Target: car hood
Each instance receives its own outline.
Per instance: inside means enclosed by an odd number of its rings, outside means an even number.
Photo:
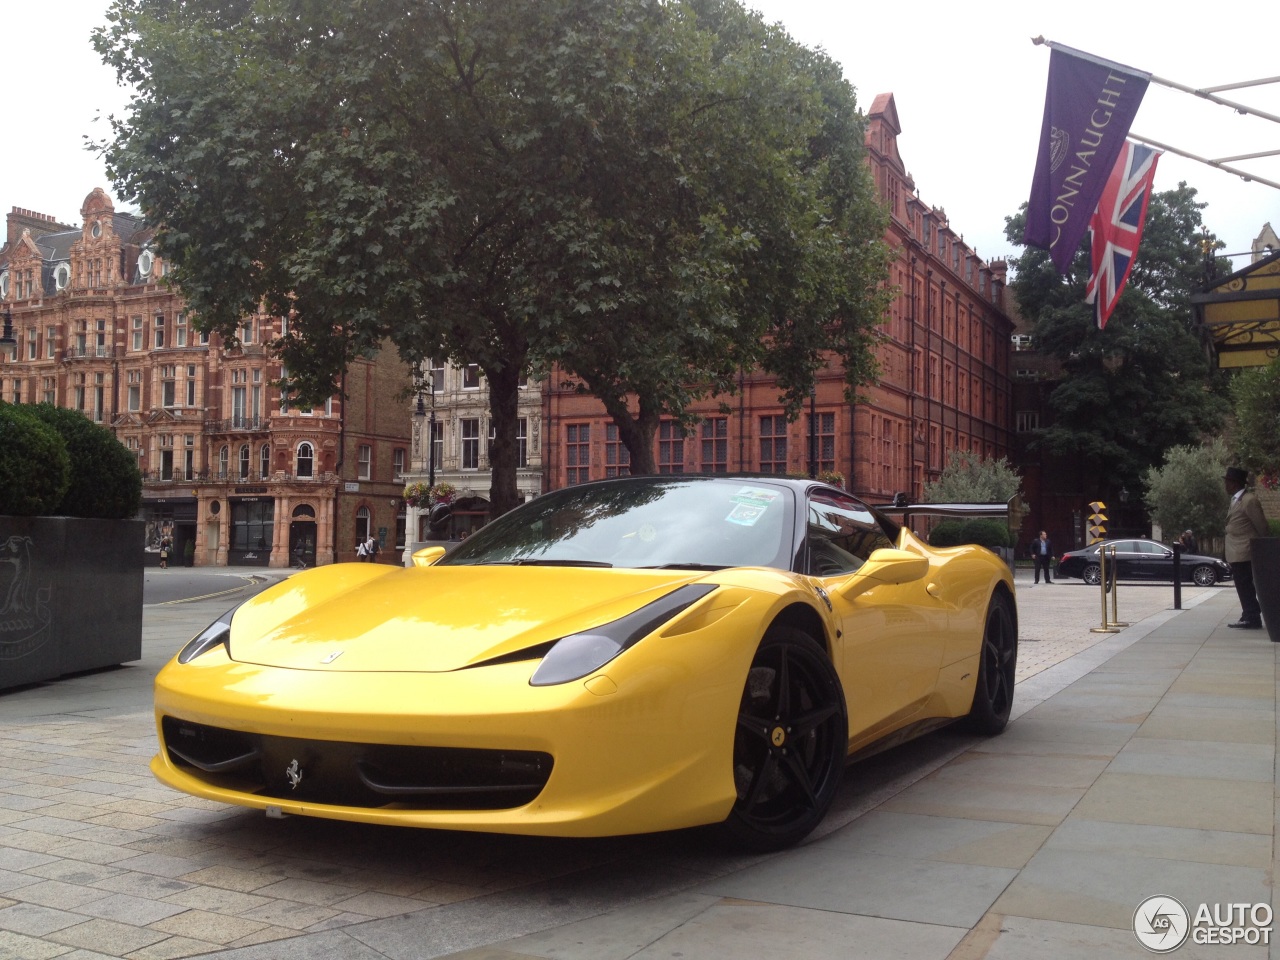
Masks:
[[[707,577],[704,572],[511,566],[452,566],[398,569],[381,576],[368,567],[345,579],[300,574],[252,599],[235,612],[229,652],[235,661],[285,668],[353,672],[447,672],[510,655],[619,618],[689,582]],[[360,565],[349,564],[317,569],[316,574]]]

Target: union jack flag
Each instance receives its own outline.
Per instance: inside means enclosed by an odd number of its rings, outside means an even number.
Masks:
[[[1126,141],[1090,221],[1091,237],[1091,274],[1087,287],[1086,303],[1095,304],[1098,328],[1104,329],[1128,279],[1141,239],[1157,161],[1161,152],[1143,144]]]

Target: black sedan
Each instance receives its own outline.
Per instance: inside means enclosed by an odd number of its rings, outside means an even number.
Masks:
[[[1118,570],[1117,579],[1172,582],[1174,566],[1173,549],[1151,540],[1138,539],[1108,541],[1063,554],[1058,564],[1057,573],[1059,577],[1082,578],[1086,583],[1095,585],[1101,583],[1101,568],[1098,554],[1100,546],[1107,548],[1107,564],[1112,562],[1112,547]],[[1218,558],[1184,553],[1181,558],[1181,580],[1201,586],[1208,586],[1231,579],[1231,570],[1227,563]]]

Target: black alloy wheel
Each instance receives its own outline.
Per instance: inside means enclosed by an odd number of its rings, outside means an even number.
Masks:
[[[988,609],[972,706],[965,723],[968,730],[985,735],[994,735],[1003,731],[1010,717],[1014,693],[1018,641],[1016,623],[1009,597],[1003,591],[992,595]]]
[[[1099,585],[1101,582],[1101,569],[1099,564],[1091,563],[1086,566],[1082,573],[1082,577],[1085,583],[1091,585]]]
[[[762,641],[749,670],[739,709],[733,755],[733,770],[738,799],[721,829],[735,847],[761,852],[779,849],[796,843],[814,829],[828,810],[840,785],[848,750],[847,713],[841,684],[825,649],[808,634],[789,627],[774,627]]]
[[[1208,565],[1199,565],[1194,568],[1192,572],[1192,578],[1195,584],[1202,587],[1215,585],[1217,577],[1213,568]]]

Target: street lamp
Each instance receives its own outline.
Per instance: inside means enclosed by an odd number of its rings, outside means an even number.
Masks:
[[[424,378],[420,372],[417,384],[416,416],[422,417],[427,415],[423,395],[424,389],[429,388],[431,396],[431,408],[428,423],[428,431],[426,439],[426,447],[428,463],[428,489],[434,488],[435,462],[435,452],[434,437],[436,420],[435,405],[434,371],[427,371]]]

